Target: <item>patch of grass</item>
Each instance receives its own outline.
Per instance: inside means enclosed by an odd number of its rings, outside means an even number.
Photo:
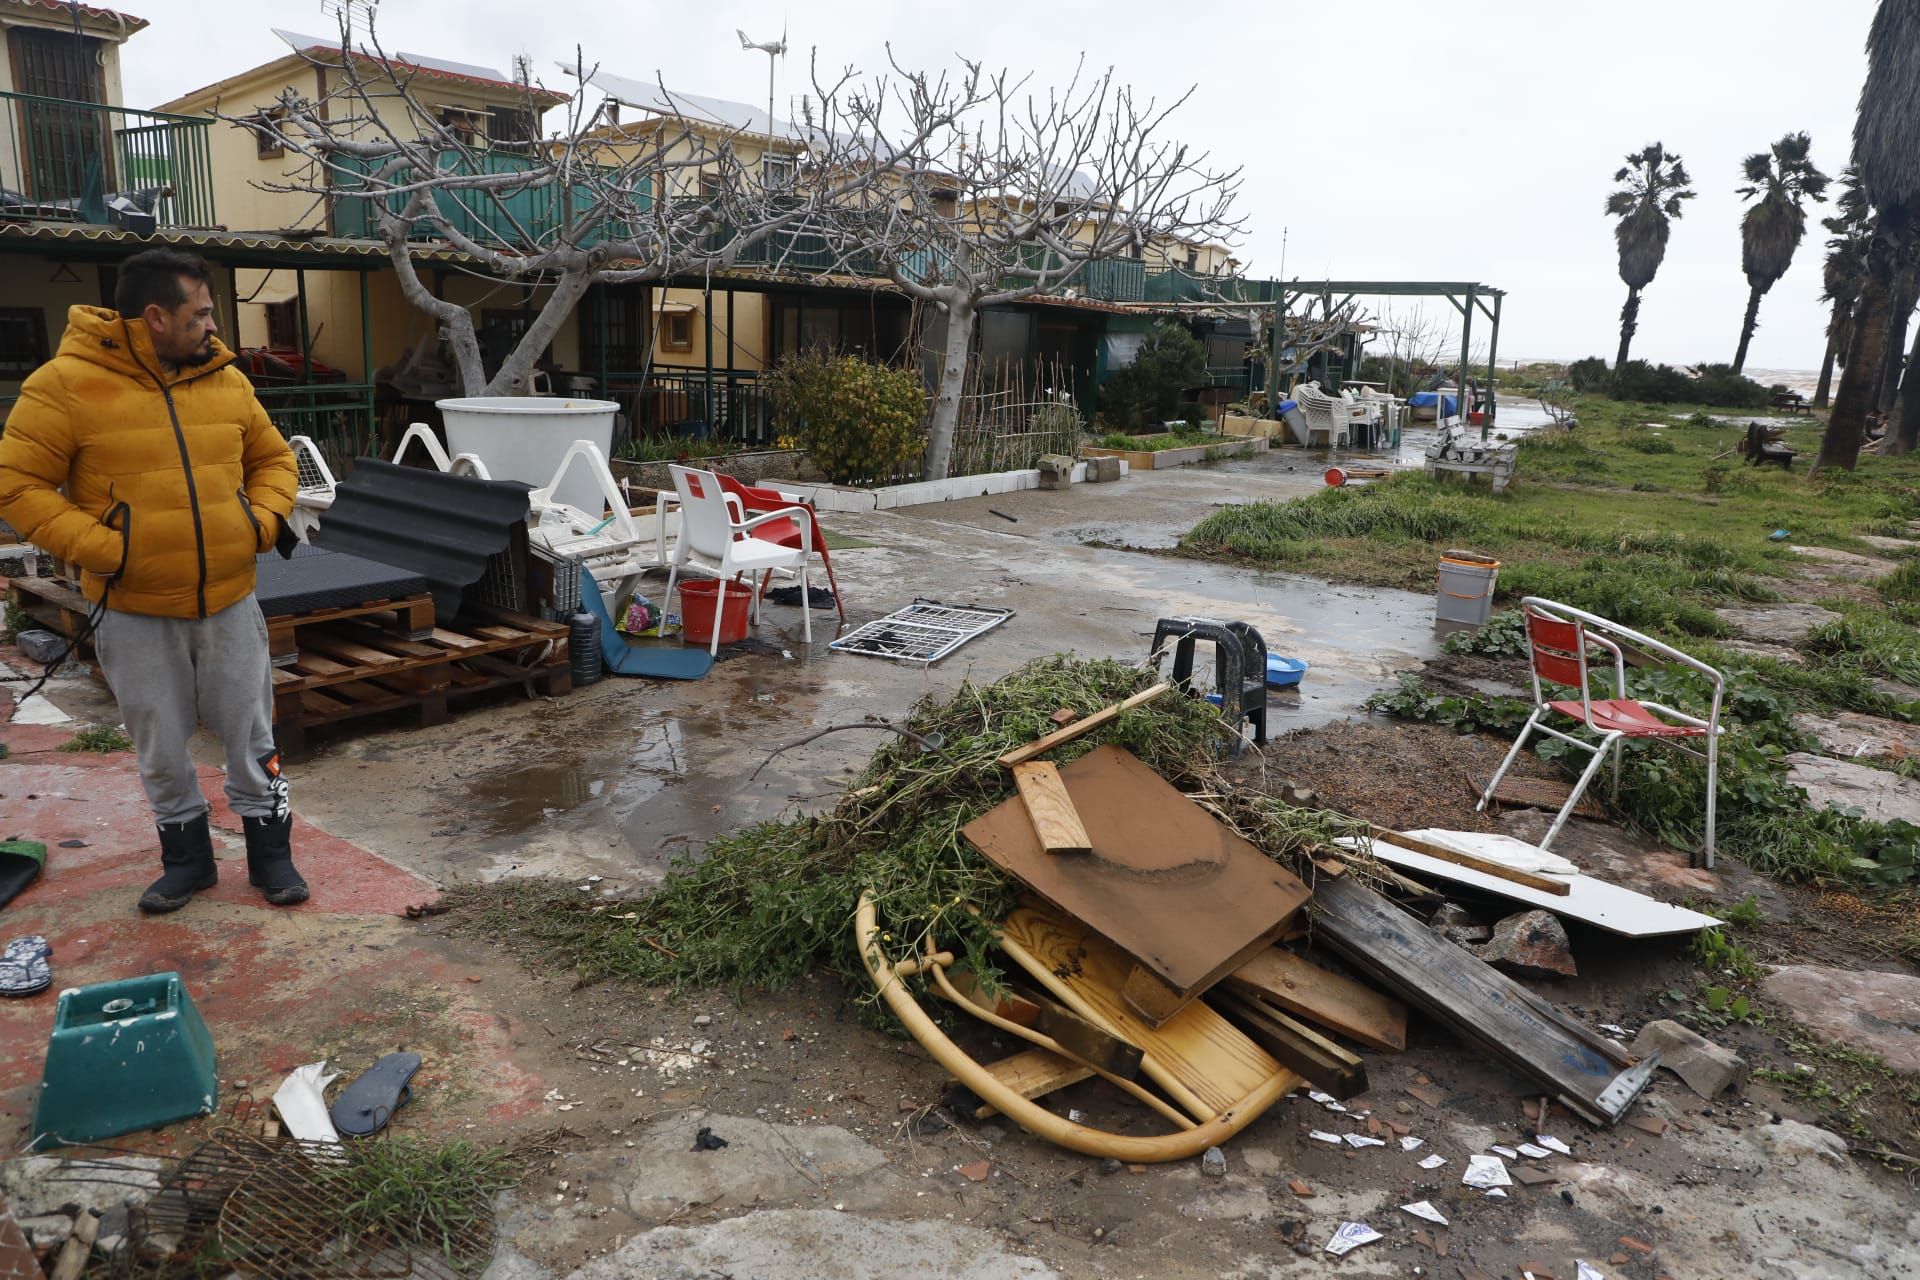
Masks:
[[[1868,606],[1840,603],[1842,617],[1813,629],[1803,644],[1804,651],[1815,654],[1840,656],[1856,660],[1868,673],[1920,687],[1920,637],[1910,624],[1903,623],[1887,613]]]
[[[890,954],[900,958],[918,951],[929,937],[968,960],[989,982],[997,971],[989,925],[1014,907],[1018,888],[960,837],[961,827],[1014,793],[996,757],[1053,729],[1048,714],[1063,706],[1085,716],[1149,685],[1149,673],[1121,662],[1055,656],[1034,662],[989,685],[964,684],[946,701],[923,700],[904,725],[939,749],[889,736],[838,805],[823,815],[757,825],[720,838],[676,865],[663,884],[644,899],[615,904],[588,902],[571,886],[536,890],[517,884],[510,893],[466,890],[466,901],[489,934],[537,940],[545,954],[589,978],[620,977],[661,985],[778,988],[825,964],[863,993],[870,985],[855,949],[851,920],[861,890],[874,890]],[[1124,746],[1178,787],[1213,788],[1222,731],[1218,714],[1202,700],[1162,696],[1050,755],[1061,764],[1106,741]],[[1237,790],[1215,799],[1230,820],[1276,859],[1362,828],[1347,819]],[[884,1006],[869,998],[860,1006],[872,1016],[884,1017]]]
[[[4,605],[4,626],[0,628],[0,639],[11,643],[21,631],[29,629],[34,625],[34,621],[28,613],[17,606],[9,598]]]
[[[821,529],[827,549],[834,551],[870,548],[878,544],[850,534],[840,533],[827,529]]]
[[[1876,587],[1883,600],[1892,603],[1911,603],[1920,602],[1920,559],[1906,559],[1894,570],[1876,583]]]
[[[334,1225],[341,1234],[354,1239],[391,1239],[436,1252],[459,1270],[481,1271],[492,1254],[491,1201],[496,1193],[519,1184],[523,1170],[503,1152],[460,1141],[438,1144],[399,1135],[353,1145],[351,1158],[337,1165],[321,1165],[320,1174],[350,1201],[344,1220]],[[477,1225],[490,1228],[476,1234]]]
[[[57,750],[70,753],[89,752],[105,754],[133,749],[134,742],[115,725],[94,725],[81,730],[69,741],[60,745]]]
[[[1910,1138],[1920,1114],[1920,1090],[1911,1078],[1896,1072],[1880,1057],[1848,1046],[1825,1043],[1805,1028],[1792,1023],[1776,1023],[1783,1030],[1782,1045],[1792,1060],[1789,1067],[1762,1067],[1753,1071],[1753,1077],[1781,1085],[1783,1092],[1798,1102],[1815,1109],[1823,1123],[1847,1134],[1855,1143],[1874,1140],[1876,1127]]]
[[[1136,435],[1120,432],[1111,432],[1099,437],[1096,447],[1112,449],[1155,452],[1221,442],[1221,437],[1196,430],[1179,430],[1160,434]]]

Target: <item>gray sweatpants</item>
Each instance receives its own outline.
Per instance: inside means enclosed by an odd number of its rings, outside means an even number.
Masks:
[[[188,747],[197,724],[203,724],[221,740],[226,756],[225,791],[233,811],[243,817],[276,817],[286,813],[287,789],[273,744],[271,674],[267,628],[253,595],[205,619],[154,617],[107,609],[95,634],[96,651],[135,745],[141,777],[157,823],[174,824],[195,819],[208,808]]]

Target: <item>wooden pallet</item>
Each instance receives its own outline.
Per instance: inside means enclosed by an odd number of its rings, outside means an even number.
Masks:
[[[407,640],[358,618],[341,618],[302,629],[294,662],[273,669],[275,736],[281,750],[290,755],[304,750],[308,730],[381,713],[412,710],[421,726],[443,723],[449,715],[449,700],[515,685],[553,697],[571,690],[566,626],[516,614],[488,610],[479,620],[431,630],[425,640]]]
[[[276,615],[267,618],[270,654],[275,667],[292,666],[299,657],[301,638],[324,624],[349,620],[356,620],[407,641],[419,642],[429,639],[435,627],[434,601],[430,595],[421,594],[398,599],[388,598],[356,605],[323,609],[300,614]]]
[[[9,579],[9,599],[12,604],[42,626],[70,640],[82,634],[93,605],[81,593],[75,583],[57,578],[22,577]],[[76,647],[75,657],[89,658],[94,656],[90,640]]]

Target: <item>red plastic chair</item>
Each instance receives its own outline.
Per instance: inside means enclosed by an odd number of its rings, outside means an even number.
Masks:
[[[1532,596],[1521,602],[1529,641],[1535,709],[1475,808],[1483,811],[1534,729],[1592,753],[1592,758],[1539,845],[1543,850],[1552,843],[1610,751],[1614,758],[1613,793],[1617,797],[1620,774],[1620,744],[1629,739],[1662,739],[1708,763],[1703,866],[1713,866],[1717,781],[1718,716],[1724,692],[1722,673],[1670,646],[1585,611]],[[1651,655],[1696,670],[1711,679],[1713,690],[1708,718],[1703,719],[1657,703],[1625,698],[1625,662],[1617,639]],[[1613,654],[1615,698],[1594,699],[1589,674],[1589,645]],[[1598,743],[1564,733],[1541,722],[1551,713],[1567,716],[1600,737]],[[1548,698],[1543,683],[1579,690],[1579,700]],[[1679,744],[1682,740],[1705,737],[1704,753]]]
[[[843,599],[835,577],[825,539],[812,504],[800,498],[787,496],[771,488],[749,486],[726,474],[715,472],[723,491],[737,497],[748,516],[798,507],[806,509],[811,525],[811,546],[821,556],[842,624],[846,621]],[[789,548],[798,548],[803,545],[802,533],[794,519],[790,517],[767,522],[756,530],[756,536]],[[763,575],[760,592],[764,597],[771,575]]]

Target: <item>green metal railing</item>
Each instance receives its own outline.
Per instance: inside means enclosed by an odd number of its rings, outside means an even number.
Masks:
[[[514,150],[495,149],[465,153],[449,150],[435,155],[436,170],[466,176],[527,174],[528,182],[484,191],[442,189],[433,194],[440,215],[465,236],[489,247],[533,248],[558,243],[593,208],[598,196],[595,183],[562,184],[551,179],[535,158]],[[382,162],[345,158],[335,184],[334,234],[349,238],[372,238],[378,236],[377,197],[346,194],[366,186],[366,176]],[[598,224],[576,241],[584,246],[626,236],[633,228],[617,221]],[[428,240],[437,234],[432,224],[422,219],[414,225],[413,237]],[[635,211],[651,207],[651,191],[643,189],[631,193]],[[398,194],[384,197],[386,207],[397,214],[411,196]],[[390,176],[395,184],[411,181],[410,170]]]
[[[313,439],[335,474],[343,474],[353,458],[379,452],[378,426],[374,406],[374,389],[371,385],[339,382],[289,385],[257,385],[254,392],[283,436],[305,435]]]
[[[213,120],[0,91],[0,215],[107,224],[106,198],[112,194],[168,189],[155,199],[152,209],[161,227],[202,228],[216,226],[209,140]]]
[[[710,381],[702,369],[655,369],[645,372],[610,372],[605,375],[605,392],[627,406],[631,434],[634,439],[678,435],[730,440],[743,444],[770,445],[774,439],[772,397],[758,372],[713,370]]]

